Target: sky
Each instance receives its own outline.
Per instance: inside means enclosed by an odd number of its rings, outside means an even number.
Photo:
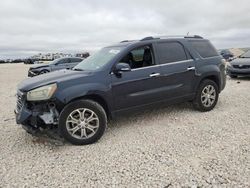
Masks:
[[[218,49],[236,47],[250,47],[250,0],[244,0],[152,0],[57,0],[0,0],[0,59],[13,58],[24,58],[39,53],[57,52],[72,53],[87,51],[93,52],[103,47],[124,40],[135,39],[139,39],[149,36],[176,35],[197,34],[209,39]]]

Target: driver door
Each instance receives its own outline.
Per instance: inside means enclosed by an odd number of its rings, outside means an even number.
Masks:
[[[121,58],[123,59],[127,59],[128,62],[122,62],[127,63],[132,67],[137,67],[130,70],[132,71],[121,72],[119,76],[114,73],[111,74],[112,86],[112,92],[114,100],[115,110],[121,110],[144,105],[158,101],[160,98],[161,83],[160,80],[160,70],[155,61],[154,56],[152,45],[148,45],[136,49],[131,51],[127,55],[131,56],[132,53],[132,59],[128,60],[128,58]],[[150,53],[145,54],[145,48],[150,49]],[[146,59],[151,59],[151,66],[149,62],[145,63]],[[141,54],[137,53],[141,50]]]

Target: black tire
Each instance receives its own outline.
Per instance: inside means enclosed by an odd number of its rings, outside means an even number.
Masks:
[[[237,78],[237,76],[233,75],[229,75],[230,77],[234,79],[235,78]]]
[[[45,69],[43,71],[42,69],[39,73],[39,75],[49,73],[49,71]]]
[[[193,104],[194,108],[202,112],[205,112],[210,111],[216,106],[218,99],[219,95],[219,91],[218,86],[214,81],[208,79],[204,79],[200,84],[197,91],[195,99],[193,100]],[[215,98],[211,106],[204,106],[206,105],[202,103],[202,94],[203,90],[208,86],[212,86],[215,90]]]
[[[105,131],[107,124],[107,116],[102,106],[96,102],[91,100],[79,100],[71,103],[66,106],[61,113],[59,119],[59,131],[62,137],[63,137],[69,142],[72,144],[77,145],[84,145],[91,144],[98,141],[101,138]],[[78,109],[87,109],[94,112],[95,114],[98,118],[99,123],[99,127],[97,128],[95,134],[88,138],[81,138],[83,139],[76,138],[70,134],[67,128],[66,122],[70,114],[76,110]]]

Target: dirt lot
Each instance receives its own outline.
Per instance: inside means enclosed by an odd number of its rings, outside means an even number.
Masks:
[[[68,144],[57,146],[42,139],[34,138],[26,133],[20,126],[16,125],[13,112],[15,105],[15,95],[17,83],[26,77],[28,66],[23,64],[13,65],[0,65],[0,173],[0,187],[22,187],[26,185],[30,187],[56,186],[107,187],[177,187],[181,186],[188,187],[208,186],[231,187],[250,187],[250,79],[228,79],[226,89],[222,92],[217,106],[212,112],[202,113],[193,110],[190,104],[181,104],[142,112],[133,117],[124,117],[112,122],[102,139],[98,143],[87,146],[73,146]]]

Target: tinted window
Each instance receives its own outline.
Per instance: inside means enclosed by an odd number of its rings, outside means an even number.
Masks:
[[[131,51],[131,52],[133,56],[133,60],[136,61],[143,61],[144,50],[145,49],[142,48],[138,49]]]
[[[211,57],[218,56],[218,54],[216,50],[209,41],[203,40],[197,40],[195,41],[190,41],[190,42],[195,50],[199,53],[201,57],[206,58]]]
[[[183,47],[180,43],[176,42],[167,42],[165,43],[158,43],[158,49],[160,61],[160,64],[162,64],[171,62],[175,62],[180,61],[187,60],[187,57],[185,51]]]
[[[71,58],[70,61],[71,63],[75,63],[80,62],[83,60],[79,58]]]
[[[135,69],[145,67],[154,65],[153,53],[152,48],[151,46],[142,46],[144,47],[137,48],[131,51],[123,57],[120,61],[120,62],[129,64],[131,68],[131,69]]]
[[[69,62],[67,58],[63,58],[65,59],[58,59],[58,62],[55,64],[64,64]]]

